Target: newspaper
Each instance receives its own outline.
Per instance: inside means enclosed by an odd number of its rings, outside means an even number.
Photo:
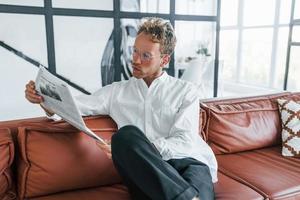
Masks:
[[[74,100],[71,94],[68,84],[66,83],[49,72],[44,67],[40,66],[38,74],[35,83],[37,92],[43,97],[44,101],[42,104],[44,107],[52,111],[66,121],[78,129],[82,131],[88,135],[106,145],[107,145],[104,140],[94,133],[86,126],[84,121]]]

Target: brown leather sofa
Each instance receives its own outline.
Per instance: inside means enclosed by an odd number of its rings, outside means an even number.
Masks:
[[[54,122],[44,118],[28,119],[0,122],[0,199],[63,200],[67,199],[84,200],[121,200],[130,199],[128,192],[117,173],[111,160],[95,145],[95,141],[62,121]],[[216,199],[241,199],[245,200],[272,199],[286,199],[293,200],[300,199],[300,159],[281,156],[281,123],[276,99],[280,98],[300,100],[300,93],[286,93],[277,94],[254,97],[227,99],[212,99],[201,102],[201,115],[199,133],[212,148],[217,158],[219,166],[218,181],[215,185]],[[107,116],[85,117],[86,124],[98,134],[108,140],[117,129],[115,123]]]

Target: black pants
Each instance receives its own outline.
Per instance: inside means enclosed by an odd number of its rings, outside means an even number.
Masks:
[[[141,130],[134,126],[126,126],[121,128],[118,132],[113,135],[112,140],[112,157],[114,164],[120,175],[123,179],[124,183],[128,188],[133,200],[172,200],[190,200],[197,195],[202,200],[209,200],[214,199],[214,194],[213,185],[209,169],[206,165],[201,162],[191,158],[175,159],[164,161],[159,153],[154,146],[145,136]]]

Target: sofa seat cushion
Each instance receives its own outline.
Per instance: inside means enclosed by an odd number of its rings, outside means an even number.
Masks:
[[[263,200],[264,198],[263,196],[251,188],[219,172],[218,173],[218,182],[214,184],[215,198],[215,199],[228,200],[240,200],[241,198],[241,193],[243,198],[243,199],[252,200]]]
[[[33,198],[29,199],[32,200],[83,200],[130,200],[130,197],[126,187],[124,185],[116,184],[115,185],[109,186],[105,186],[93,188],[77,190],[60,193],[55,194],[51,195]]]
[[[300,198],[300,159],[292,157],[283,157],[281,154],[281,147],[279,146],[233,154],[219,155],[217,157],[220,171],[230,177],[239,181],[271,199],[288,199],[291,197],[294,199]]]
[[[11,198],[15,196],[15,194],[13,190],[13,181],[11,170],[11,165],[14,159],[14,147],[12,138],[9,129],[0,129],[0,199],[13,199]]]
[[[113,165],[112,160],[108,159],[105,153],[96,145],[95,140],[85,134],[80,132],[65,122],[56,124],[51,124],[40,126],[34,126],[20,127],[18,131],[18,138],[20,157],[18,164],[18,193],[21,199],[47,195],[70,190],[80,189],[120,183],[121,179],[118,174]],[[92,129],[95,133],[106,138],[110,137],[116,129],[99,128],[97,129]],[[101,121],[98,126],[101,127]]]
[[[281,125],[279,115],[278,106],[276,100],[280,98],[288,97],[289,93],[282,93],[284,94],[269,95],[254,97],[241,98],[222,100],[214,100],[202,102],[201,107],[205,112],[207,116],[206,122],[204,130],[208,142],[215,154],[222,154],[238,152],[273,146],[281,143],[280,135]]]

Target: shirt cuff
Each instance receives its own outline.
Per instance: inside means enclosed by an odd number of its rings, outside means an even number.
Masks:
[[[154,145],[161,155],[163,160],[169,160],[173,158],[172,153],[168,147],[167,142],[168,141],[164,138],[162,138],[155,140],[153,143]]]

